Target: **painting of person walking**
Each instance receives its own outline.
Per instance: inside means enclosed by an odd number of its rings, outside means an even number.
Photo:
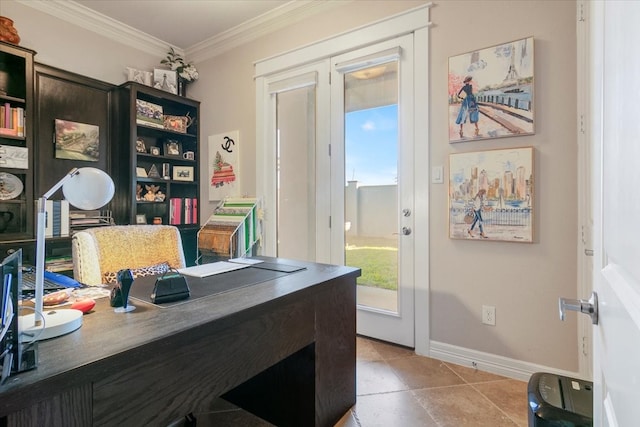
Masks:
[[[535,209],[534,172],[534,151],[532,147],[497,149],[472,152],[452,153],[449,157],[449,237],[453,239],[462,239],[474,241],[534,242],[533,231]]]
[[[487,238],[484,232],[483,225],[482,210],[485,209],[484,198],[487,190],[480,189],[477,193],[473,200],[473,205],[474,219],[470,227],[467,232],[470,237],[474,237],[474,229],[477,224],[480,232],[480,237]]]
[[[457,95],[462,100],[456,122],[460,126],[459,131],[459,135],[461,138],[464,136],[463,125],[469,120],[471,124],[475,125],[474,135],[477,136],[479,135],[478,121],[479,117],[478,108],[475,96],[473,94],[473,90],[471,82],[473,77],[467,76],[464,80],[464,86],[462,86]]]
[[[513,136],[529,135],[534,134],[534,101],[533,97],[534,69],[534,39],[530,37],[454,56],[449,58],[448,84],[449,122],[449,142],[452,143]]]

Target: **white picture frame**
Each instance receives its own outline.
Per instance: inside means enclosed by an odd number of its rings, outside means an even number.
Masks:
[[[177,75],[176,71],[165,69],[154,69],[153,87],[170,93],[177,94]]]

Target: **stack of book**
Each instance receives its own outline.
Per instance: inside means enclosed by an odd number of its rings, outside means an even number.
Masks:
[[[198,224],[198,198],[170,198],[170,207],[169,224],[173,225],[177,225]]]
[[[69,202],[65,200],[47,200],[45,206],[46,216],[45,237],[55,237],[68,236],[70,231],[69,206]]]
[[[8,102],[3,105],[0,105],[0,134],[14,136],[23,137],[24,135],[25,123],[24,125],[25,120],[24,109],[21,107],[12,108]]]

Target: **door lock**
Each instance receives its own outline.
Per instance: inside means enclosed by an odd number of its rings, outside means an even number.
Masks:
[[[404,217],[409,217],[411,214],[411,209],[406,208],[402,210],[402,211]]]
[[[592,292],[591,298],[588,300],[579,300],[564,298],[563,297],[559,298],[559,311],[560,319],[564,322],[565,314],[565,310],[577,311],[583,313],[590,315],[592,320],[592,324],[597,325],[598,323],[598,298],[596,292]]]
[[[403,227],[402,230],[402,234],[405,235],[410,235],[412,231],[410,227]]]

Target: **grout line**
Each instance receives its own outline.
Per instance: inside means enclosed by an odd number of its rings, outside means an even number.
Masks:
[[[503,410],[491,399],[479,390],[472,384],[468,384],[472,389],[478,393],[492,405],[508,419],[513,422],[516,426],[519,426],[518,422],[513,419]]]

